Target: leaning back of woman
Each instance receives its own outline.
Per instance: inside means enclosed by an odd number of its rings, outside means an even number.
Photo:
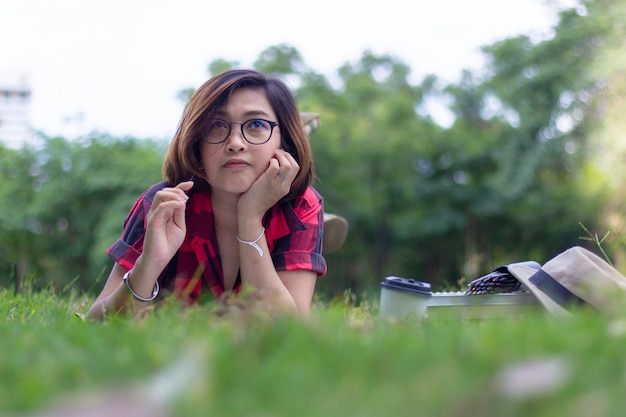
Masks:
[[[153,302],[171,295],[191,304],[207,299],[221,299],[244,292],[253,292],[258,304],[273,313],[289,312],[304,316],[309,314],[316,281],[327,269],[322,252],[323,220],[323,199],[312,186],[315,173],[310,146],[293,93],[282,80],[253,70],[232,69],[211,78],[194,93],[187,105],[163,163],[163,181],[148,188],[136,201],[125,221],[122,236],[106,250],[114,264],[104,287],[88,312],[90,319],[103,319],[113,314],[141,314]]]

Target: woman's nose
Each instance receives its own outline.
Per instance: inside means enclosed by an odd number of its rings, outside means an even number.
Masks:
[[[227,146],[228,150],[241,150],[246,146],[246,141],[242,133],[240,126],[236,127],[232,125],[230,133],[227,139]]]

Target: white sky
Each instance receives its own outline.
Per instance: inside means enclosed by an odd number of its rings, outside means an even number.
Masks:
[[[249,67],[265,48],[286,42],[298,50],[309,67],[329,77],[345,62],[357,62],[367,48],[378,54],[389,53],[410,66],[416,83],[431,72],[450,82],[456,81],[463,68],[479,69],[483,62],[479,48],[510,36],[521,34],[545,34],[556,21],[555,14],[540,0],[319,0],[304,2],[281,0],[251,1],[161,0],[0,0],[0,84],[14,83],[23,77],[33,91],[32,127],[49,135],[77,136],[95,129],[113,134],[141,137],[169,138],[175,130],[183,105],[175,96],[182,88],[197,87],[208,77],[207,65],[216,58],[238,61]]]

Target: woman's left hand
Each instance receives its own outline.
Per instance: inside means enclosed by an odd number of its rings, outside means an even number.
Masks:
[[[293,181],[298,173],[300,168],[294,157],[289,153],[279,148],[270,160],[268,168],[266,170],[239,199],[238,206],[238,211],[261,216],[282,198],[289,193]]]

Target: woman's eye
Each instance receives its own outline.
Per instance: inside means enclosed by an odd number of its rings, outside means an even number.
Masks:
[[[248,127],[251,129],[260,129],[267,128],[267,122],[266,122],[263,120],[257,119],[253,119],[255,120],[250,120],[248,123]]]
[[[227,128],[227,124],[223,121],[219,120],[216,120],[211,124],[211,128],[214,129],[223,129]]]

